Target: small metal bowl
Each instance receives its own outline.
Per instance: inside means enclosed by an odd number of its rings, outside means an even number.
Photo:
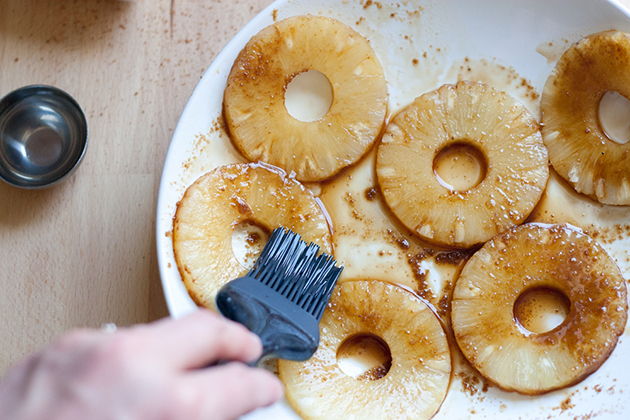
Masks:
[[[76,101],[65,92],[54,87],[41,85],[32,85],[15,90],[0,100],[0,179],[14,186],[29,189],[45,188],[57,183],[68,176],[77,168],[85,153],[88,141],[87,121],[84,112]]]

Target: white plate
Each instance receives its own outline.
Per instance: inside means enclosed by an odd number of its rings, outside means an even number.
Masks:
[[[513,94],[539,118],[538,100],[532,91],[540,93],[546,79],[560,54],[573,42],[588,34],[609,29],[630,30],[630,14],[613,0],[461,0],[389,1],[371,2],[352,0],[289,1],[279,0],[267,8],[242,29],[217,57],[205,73],[188,102],[173,135],[162,174],[157,211],[157,246],[159,266],[165,296],[171,315],[177,318],[196,309],[182,282],[173,257],[171,235],[174,211],[186,188],[202,174],[217,166],[244,160],[235,150],[220,125],[223,93],[233,61],[250,37],[276,20],[307,13],[333,17],[347,24],[369,39],[383,66],[388,83],[390,113],[394,113],[421,94],[462,77],[483,80]],[[595,373],[577,386],[538,397],[526,397],[492,388],[487,391],[464,392],[460,378],[453,378],[447,397],[436,419],[495,417],[506,419],[537,418],[626,418],[630,408],[630,367],[630,342],[627,329],[610,359]],[[626,278],[630,277],[629,241],[625,238],[610,241],[605,245],[619,263]],[[250,414],[250,419],[299,419],[287,403],[283,402],[273,407]],[[608,214],[608,210],[591,204],[583,204],[595,214]]]

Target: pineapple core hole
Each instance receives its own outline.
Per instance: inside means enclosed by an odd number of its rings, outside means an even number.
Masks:
[[[333,99],[333,94],[332,87],[327,77],[323,74],[315,70],[308,70],[308,71],[297,74],[289,83],[286,89],[285,96],[285,106],[289,115],[298,120],[304,122],[311,122],[319,119],[327,113],[331,106]]]
[[[248,221],[237,224],[232,235],[232,247],[234,255],[238,262],[246,269],[251,269],[262,251],[269,237],[268,232],[263,228],[252,222]]]
[[[552,330],[563,323],[570,311],[571,304],[567,296],[562,292],[549,288],[541,287],[527,290],[519,296],[514,307],[514,317],[518,324],[530,333],[541,334]]]
[[[616,143],[620,144],[624,144],[630,141],[630,100],[617,92],[613,92],[609,91],[604,94],[599,104],[598,114],[600,126],[607,138]]]
[[[434,173],[439,183],[446,188],[452,191],[466,191],[472,189],[482,182],[486,175],[487,163],[484,154],[473,146],[467,143],[455,143],[447,146],[440,151],[436,156],[433,163],[433,167]]]
[[[379,337],[371,334],[360,334],[348,338],[342,343],[337,352],[337,363],[340,369],[347,375],[353,378],[361,380],[377,380],[385,376],[391,367],[392,359],[390,349],[386,342]]]

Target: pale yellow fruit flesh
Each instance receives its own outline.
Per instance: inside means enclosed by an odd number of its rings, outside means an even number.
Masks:
[[[219,289],[229,281],[245,274],[247,269],[240,264],[232,250],[232,237],[235,227],[244,222],[249,222],[270,232],[277,227],[284,226],[299,234],[308,243],[313,242],[328,254],[332,253],[330,229],[324,212],[309,190],[277,168],[262,164],[231,164],[217,168],[203,176],[190,186],[178,204],[173,227],[173,245],[175,257],[179,271],[190,295],[197,304],[214,309],[214,299]]]
[[[462,81],[455,85],[447,85],[419,97],[389,123],[378,150],[376,166],[379,184],[386,202],[398,219],[416,234],[430,242],[452,247],[467,248],[486,241],[516,224],[522,223],[533,209],[541,196],[549,176],[547,153],[542,141],[539,125],[525,107],[507,94],[485,84]],[[475,148],[485,156],[488,165],[485,177],[477,186],[465,191],[453,191],[441,184],[434,173],[434,159],[441,150],[453,143],[464,143]]]
[[[485,244],[466,264],[454,288],[452,302],[452,326],[456,340],[464,356],[481,374],[504,390],[528,394],[540,394],[575,384],[593,372],[609,357],[625,327],[627,318],[627,294],[625,282],[616,264],[594,240],[573,228],[557,225],[528,224],[517,227]],[[562,324],[545,333],[533,333],[526,330],[515,321],[514,306],[522,292],[536,288],[549,288],[563,293],[571,303],[570,312]]]
[[[285,392],[292,405],[304,419],[312,420],[347,419],[429,419],[438,411],[446,394],[450,379],[451,359],[447,337],[436,315],[420,299],[398,286],[375,280],[347,281],[337,286],[320,323],[320,347],[311,359],[305,362],[279,361],[279,374],[285,385]],[[391,367],[384,377],[376,380],[356,379],[345,374],[338,365],[336,355],[340,346],[347,338],[366,333],[376,335],[388,343],[392,358]]]
[[[617,92],[630,99],[630,34],[617,31],[608,31],[587,36],[572,46],[562,55],[546,82],[542,93],[541,104],[543,127],[543,138],[549,152],[549,158],[555,170],[580,193],[587,195],[604,204],[619,205],[630,205],[630,143],[619,144],[609,139],[601,128],[598,115],[600,101],[606,92]]]
[[[280,21],[264,29],[251,39],[235,60],[224,95],[224,113],[231,139],[244,156],[252,161],[263,161],[295,173],[299,181],[317,181],[331,177],[343,168],[359,160],[380,135],[387,113],[387,86],[381,65],[366,39],[342,23],[330,18],[311,16],[299,16]],[[284,102],[284,93],[293,76],[309,70],[316,70],[327,77],[333,89],[333,101],[327,113],[318,120],[307,122],[300,121],[289,115]]]

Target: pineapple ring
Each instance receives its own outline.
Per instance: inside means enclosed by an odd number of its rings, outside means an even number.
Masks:
[[[619,205],[630,205],[630,177],[627,169],[630,165],[630,143],[618,144],[609,139],[602,129],[598,120],[598,106],[604,94],[608,91],[620,93],[630,99],[630,85],[627,80],[630,69],[630,34],[617,31],[608,31],[587,36],[572,46],[561,56],[544,86],[541,102],[543,121],[543,139],[548,149],[550,161],[557,173],[570,183],[577,192],[585,194],[604,204]]]
[[[380,187],[387,204],[398,219],[414,233],[431,242],[450,247],[467,248],[486,241],[515,225],[524,221],[541,197],[549,175],[547,153],[541,137],[539,125],[525,107],[507,94],[485,84],[461,81],[455,85],[444,85],[437,90],[422,95],[393,119],[388,126],[378,149],[376,169]],[[457,191],[447,188],[434,173],[434,162],[439,153],[454,144],[462,144],[477,149],[485,158],[487,165],[485,176],[477,185],[465,191]]]
[[[221,166],[201,177],[187,189],[182,200],[178,203],[173,226],[173,250],[179,271],[190,296],[197,304],[216,310],[214,299],[219,289],[230,280],[243,276],[248,270],[240,264],[233,252],[232,239],[234,229],[242,223],[252,223],[270,232],[277,227],[284,226],[301,235],[305,241],[316,243],[325,253],[332,254],[331,235],[326,215],[310,191],[279,169],[266,164],[250,163]]]
[[[609,357],[625,327],[627,316],[627,294],[625,282],[616,264],[597,242],[581,232],[567,226],[528,224],[517,227],[485,244],[466,264],[454,288],[452,300],[452,326],[456,340],[465,357],[482,375],[503,389],[531,395],[544,393],[578,383],[596,370]],[[528,331],[517,323],[514,313],[515,302],[524,292],[539,288],[555,290],[565,295],[570,302],[570,310],[564,321],[554,329],[539,334]]]
[[[387,86],[380,62],[366,39],[343,23],[330,18],[315,16],[300,16],[286,19],[265,28],[250,40],[236,59],[230,73],[224,95],[224,114],[231,139],[238,150],[250,161],[263,161],[295,173],[299,181],[319,181],[333,176],[343,168],[358,161],[367,151],[381,132],[387,112]],[[297,74],[314,69],[327,77],[333,90],[333,101],[328,111],[323,117],[311,122],[300,121],[292,117],[285,108],[284,95],[288,84]]]
[[[305,362],[278,361],[279,376],[284,383],[287,398],[302,417],[308,420],[323,420],[344,418],[369,419],[429,419],[438,411],[446,394],[450,382],[451,362],[449,343],[441,323],[429,307],[413,294],[397,286],[377,280],[362,280],[339,283],[320,322],[320,345],[314,356]],[[384,376],[379,375],[370,380],[368,375],[362,379],[356,379],[345,374],[337,363],[337,353],[344,340],[368,333],[378,336],[388,344],[391,354],[391,366]]]

